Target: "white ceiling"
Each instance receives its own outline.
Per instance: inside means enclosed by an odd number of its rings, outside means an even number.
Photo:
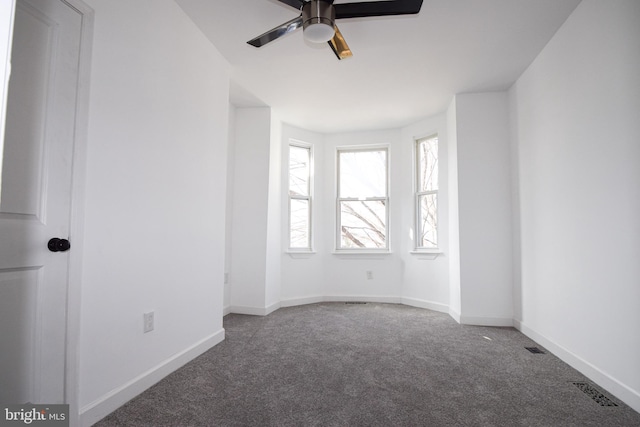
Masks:
[[[455,93],[505,90],[521,75],[575,8],[581,0],[425,0],[419,15],[337,20],[337,24],[353,53],[353,57],[339,61],[326,43],[314,45],[305,41],[300,29],[260,48],[247,45],[247,41],[299,15],[298,11],[276,0],[175,0],[232,65],[231,103],[241,106],[269,105],[284,122],[309,130],[325,133],[400,127],[445,110]],[[359,0],[336,0],[335,4]]]

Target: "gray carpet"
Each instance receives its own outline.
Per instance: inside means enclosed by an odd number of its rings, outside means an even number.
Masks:
[[[524,347],[541,347],[513,328],[460,326],[446,314],[394,304],[362,304],[324,303],[281,309],[265,317],[230,315],[225,317],[226,340],[166,378],[101,421],[96,426],[479,426],[640,426],[640,415],[590,382],[617,406],[602,406],[572,383],[590,381],[549,353],[532,354]]]

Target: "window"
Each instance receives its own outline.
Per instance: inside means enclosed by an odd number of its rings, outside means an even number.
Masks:
[[[311,250],[311,147],[292,143],[289,147],[289,248],[299,250]]]
[[[384,148],[371,148],[369,149],[338,149],[338,161],[337,218],[338,229],[337,250],[388,250],[388,150]]]
[[[438,217],[437,205],[438,201],[438,135],[416,140],[416,229],[417,233],[416,244],[416,249],[436,249],[438,246],[438,231],[437,227]]]

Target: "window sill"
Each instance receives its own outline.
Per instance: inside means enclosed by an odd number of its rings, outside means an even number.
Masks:
[[[379,259],[390,255],[393,253],[390,251],[361,251],[337,250],[332,252],[332,256],[333,255],[344,258],[370,259]]]
[[[432,249],[430,250],[415,250],[410,252],[410,254],[416,257],[417,259],[422,260],[435,260],[438,256],[443,255],[443,251],[442,251],[438,249]]]
[[[314,251],[309,250],[305,251],[304,250],[298,251],[288,250],[284,252],[287,254],[292,258],[295,259],[306,259],[310,258],[317,253]]]

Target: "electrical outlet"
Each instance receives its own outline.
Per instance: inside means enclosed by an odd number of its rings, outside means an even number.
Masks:
[[[143,331],[145,333],[150,332],[154,330],[154,312],[150,312],[148,313],[144,313],[143,316],[143,324],[144,322]]]
[[[368,280],[372,280],[373,278],[373,272],[371,271],[366,271],[366,276]]]

